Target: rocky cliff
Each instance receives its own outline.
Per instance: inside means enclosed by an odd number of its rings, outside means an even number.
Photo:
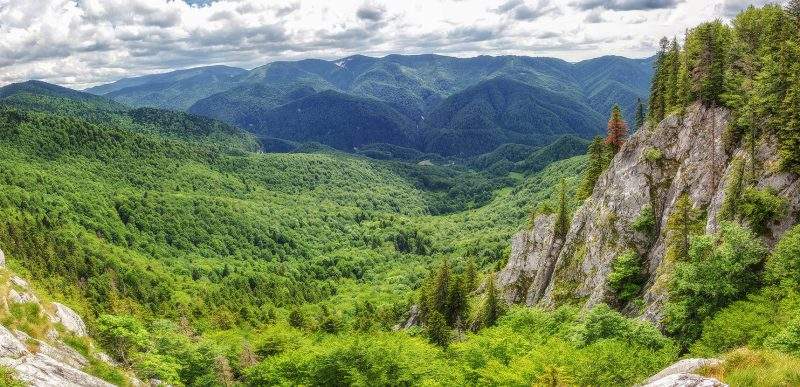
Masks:
[[[111,358],[95,349],[87,337],[86,327],[81,317],[67,306],[56,302],[50,303],[43,301],[34,291],[28,282],[0,265],[0,356],[0,367],[4,367],[12,371],[15,379],[25,384],[35,386],[86,386],[105,387],[114,385],[90,374],[92,368],[96,368],[99,361],[111,368],[118,367]],[[88,345],[81,346],[80,352],[68,344],[66,338],[71,338],[70,342],[81,342]],[[128,380],[133,385],[144,385],[133,377]],[[1,250],[0,257],[4,257]]]
[[[731,182],[733,160],[741,160],[753,170],[755,186],[759,188],[770,187],[789,202],[786,215],[769,223],[764,238],[766,244],[771,247],[796,220],[800,209],[800,179],[797,175],[778,171],[778,155],[774,139],[763,137],[755,148],[738,144],[725,146],[724,134],[731,118],[728,110],[694,104],[682,116],[672,115],[654,127],[646,124],[629,138],[596,183],[593,193],[574,214],[569,231],[564,238],[556,238],[553,231],[554,220],[552,215],[539,216],[531,229],[519,232],[512,238],[512,251],[507,265],[498,275],[508,301],[551,307],[565,302],[578,303],[590,307],[600,302],[616,302],[606,283],[613,261],[624,252],[631,250],[643,257],[648,279],[643,297],[646,306],[643,311],[628,305],[628,312],[640,313],[653,322],[660,322],[665,290],[658,278],[670,269],[664,259],[666,248],[666,225],[679,197],[686,193],[697,210],[706,214],[706,232],[715,232],[719,226],[719,215],[727,187]],[[647,233],[634,231],[632,224],[648,208],[653,210],[654,229]]]

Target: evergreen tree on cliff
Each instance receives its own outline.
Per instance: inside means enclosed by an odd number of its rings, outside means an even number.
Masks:
[[[666,95],[667,93],[666,86],[668,78],[667,69],[665,65],[666,57],[669,41],[665,36],[660,41],[660,48],[655,63],[655,72],[652,80],[649,106],[648,113],[651,120],[657,123],[664,119],[666,107]]]
[[[637,105],[635,113],[635,126],[636,124],[635,130],[637,130],[641,128],[644,124],[645,120],[645,110],[644,105],[641,99],[642,98],[637,98]]]
[[[623,119],[619,105],[615,105],[612,110],[611,117],[608,123],[608,133],[605,141],[608,146],[610,146],[614,154],[615,154],[619,151],[623,144],[627,135],[628,129],[627,123]]]
[[[610,160],[608,148],[605,143],[604,139],[597,135],[593,140],[588,149],[588,164],[577,193],[577,197],[579,201],[583,201],[590,196],[599,177],[607,167]]]
[[[563,178],[560,183],[559,192],[559,199],[555,225],[555,234],[557,238],[564,238],[568,232],[570,219],[569,218],[569,211],[567,207],[567,202],[566,183]]]

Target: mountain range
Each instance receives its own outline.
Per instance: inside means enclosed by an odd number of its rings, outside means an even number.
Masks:
[[[377,58],[358,55],[336,60],[277,61],[249,70],[223,66],[203,67],[126,79],[84,90],[133,106],[183,110],[199,115],[219,119],[262,137],[302,142],[312,141],[350,152],[371,144],[386,143],[446,156],[467,157],[489,152],[503,144],[545,145],[566,134],[589,138],[604,131],[606,118],[612,106],[618,102],[627,117],[632,117],[638,98],[646,101],[653,72],[653,58],[637,59],[609,56],[573,63],[558,59],[515,56],[460,58],[436,55],[393,55]]]

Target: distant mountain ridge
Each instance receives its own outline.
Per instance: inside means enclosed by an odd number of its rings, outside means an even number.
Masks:
[[[489,151],[507,142],[538,146],[544,145],[563,135],[576,135],[587,138],[604,131],[606,117],[613,104],[619,103],[627,117],[632,118],[637,99],[647,100],[654,59],[630,59],[611,55],[572,64],[560,59],[517,56],[484,56],[460,58],[428,54],[424,55],[391,55],[380,58],[357,55],[335,60],[308,59],[297,61],[277,61],[249,70],[220,66],[203,67],[123,80],[85,90],[131,105],[185,110],[191,113],[219,119],[260,135],[294,141],[316,141],[348,152],[390,133],[390,137],[378,142],[404,146],[447,156],[471,156]],[[326,106],[310,110],[309,100]],[[304,108],[298,111],[296,104],[303,104]],[[353,117],[340,117],[346,112]]]

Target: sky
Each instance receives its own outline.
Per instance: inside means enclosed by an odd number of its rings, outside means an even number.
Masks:
[[[654,55],[660,36],[682,36],[686,29],[708,20],[718,19],[727,20],[749,4],[762,5],[766,0],[318,0],[0,0],[0,85],[32,79],[37,79],[79,89],[127,77],[207,65],[222,64],[250,69],[274,61],[310,58],[335,59],[355,54],[375,56],[429,53],[466,57],[481,55],[519,55],[556,57],[573,62],[608,54],[639,58]]]

